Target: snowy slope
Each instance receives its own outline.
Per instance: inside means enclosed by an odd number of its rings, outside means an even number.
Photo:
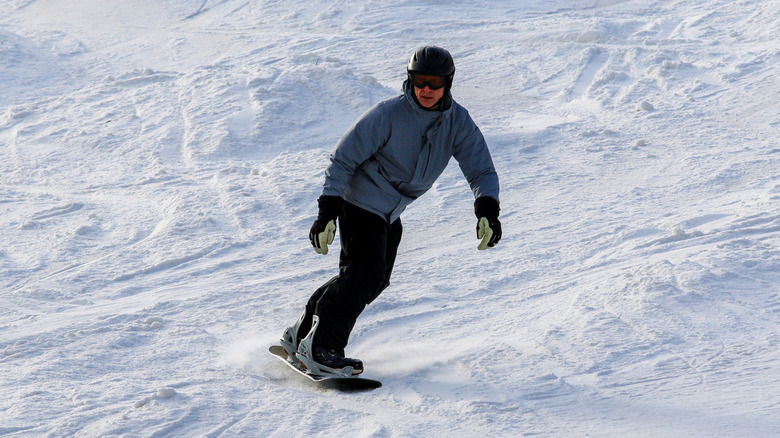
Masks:
[[[355,436],[780,437],[780,91],[780,2],[758,0],[403,1],[89,0],[7,0],[0,4],[0,386],[0,436]],[[456,164],[403,217],[405,232],[391,287],[361,315],[348,348],[384,386],[370,393],[342,394],[310,388],[264,352],[297,317],[310,292],[335,273],[337,255],[317,256],[307,240],[329,152],[344,130],[370,105],[399,93],[409,53],[423,44],[438,44],[454,53],[457,69],[453,94],[469,110],[487,138],[501,179],[504,239],[494,250],[477,252],[471,194]]]

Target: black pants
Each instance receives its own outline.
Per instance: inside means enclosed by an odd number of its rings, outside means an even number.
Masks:
[[[305,337],[311,327],[312,315],[316,314],[320,321],[314,340],[314,344],[330,349],[334,349],[343,355],[348,339],[356,320],[367,304],[375,300],[388,285],[402,234],[402,226],[400,218],[391,224],[377,215],[346,202],[338,219],[339,224],[341,249],[338,275],[327,282],[315,291],[306,305],[306,312],[298,334],[299,337]]]

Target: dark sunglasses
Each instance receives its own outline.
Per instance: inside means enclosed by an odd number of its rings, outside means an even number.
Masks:
[[[411,75],[411,82],[414,87],[422,89],[428,86],[432,90],[437,90],[442,88],[446,85],[446,81],[444,77],[439,76],[435,76],[425,75],[428,77],[424,78],[420,77],[422,75]]]

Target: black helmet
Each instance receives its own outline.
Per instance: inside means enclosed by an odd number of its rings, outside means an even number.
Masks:
[[[440,102],[437,106],[438,111],[444,111],[450,108],[452,103],[450,92],[452,86],[455,69],[453,58],[449,52],[442,48],[434,46],[426,46],[418,49],[412,54],[407,67],[407,87],[412,88],[412,76],[416,73],[431,75],[441,76],[445,78],[444,94]],[[417,96],[413,97],[417,102]]]
[[[407,67],[408,74],[419,73],[432,75],[443,76],[447,79],[448,87],[446,88],[451,88],[455,68],[453,59],[450,53],[446,50],[442,48],[434,46],[426,46],[418,49],[412,54]]]

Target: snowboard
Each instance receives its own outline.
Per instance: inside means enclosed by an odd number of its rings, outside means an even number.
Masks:
[[[269,346],[269,353],[280,360],[299,375],[304,377],[317,386],[322,388],[333,389],[345,392],[369,391],[381,387],[382,383],[376,380],[364,378],[358,376],[352,377],[343,377],[320,375],[309,374],[301,367],[291,363],[287,360],[288,356],[282,347],[278,345]]]

